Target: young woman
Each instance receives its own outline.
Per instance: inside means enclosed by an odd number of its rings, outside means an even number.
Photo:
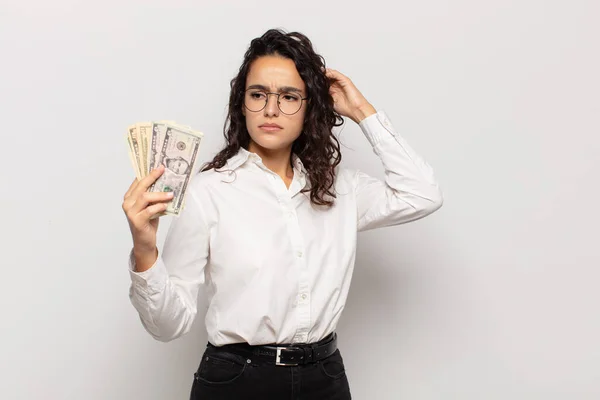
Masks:
[[[354,266],[357,232],[409,222],[430,214],[442,205],[442,196],[431,168],[395,130],[384,112],[375,110],[347,76],[325,67],[324,59],[314,52],[311,42],[303,34],[270,30],[252,41],[237,75],[232,81],[228,114],[225,126],[226,147],[194,177],[188,190],[185,210],[172,221],[162,253],[156,247],[157,218],[171,198],[168,193],[149,193],[145,190],[165,171],[162,166],[140,181],[135,180],[125,195],[123,205],[134,241],[130,259],[131,299],[145,329],[157,340],[170,341],[189,331],[197,313],[197,295],[202,285],[209,301],[205,321],[209,339],[192,386],[191,399],[351,399],[350,390],[335,330],[346,300]],[[358,124],[385,168],[385,182],[358,171],[338,168],[342,156],[332,128],[343,123],[343,115]]]

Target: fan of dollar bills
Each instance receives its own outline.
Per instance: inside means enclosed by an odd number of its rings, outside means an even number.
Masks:
[[[173,198],[168,204],[165,214],[178,216],[185,206],[185,197],[186,191],[195,170],[197,158],[203,133],[193,130],[188,126],[179,125],[173,121],[160,121],[137,123],[128,127],[126,137],[131,161],[138,180],[142,179],[161,164],[165,166],[164,172],[147,191],[154,192],[163,192],[170,191],[174,192]]]

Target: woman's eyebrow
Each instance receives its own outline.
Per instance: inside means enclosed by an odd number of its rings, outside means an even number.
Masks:
[[[285,86],[278,88],[279,93],[280,92],[295,92],[302,93],[302,90],[298,88],[290,86]],[[271,90],[269,88],[263,85],[257,84],[253,84],[255,85],[251,85],[246,89],[258,89],[266,91],[267,91]]]

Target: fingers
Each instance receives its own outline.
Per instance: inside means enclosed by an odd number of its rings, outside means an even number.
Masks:
[[[167,208],[169,203],[173,198],[173,192],[145,192],[133,200],[133,202],[126,202],[122,205],[130,225],[132,232],[141,231],[147,226],[149,220],[157,218],[161,216]]]
[[[143,179],[139,180],[136,186],[132,188],[131,192],[129,194],[129,198],[137,198],[141,193],[146,192],[151,185],[161,176],[164,171],[164,166],[162,165],[157,168],[153,170],[146,176]]]
[[[142,212],[144,215],[145,213],[144,218],[148,218],[148,220],[154,219],[159,216],[167,209],[168,205],[167,203],[157,203],[145,208]]]
[[[173,197],[173,193],[169,192],[148,192],[148,188],[161,176],[164,171],[164,166],[161,166],[155,169],[147,176],[140,180],[134,180],[124,197],[122,208],[130,220],[134,216],[138,214],[151,203],[170,201]]]
[[[161,165],[153,170],[145,177],[140,181],[138,186],[137,189],[138,192],[142,192],[147,190],[162,174],[164,171],[164,165],[161,164]]]
[[[136,198],[134,203],[131,208],[131,212],[134,214],[138,214],[146,208],[151,204],[156,203],[161,203],[168,202],[173,199],[173,192],[143,192]]]
[[[164,167],[165,166],[161,165],[155,169],[149,174],[141,180],[135,179],[129,188],[124,196],[124,200],[131,196],[135,193],[143,192],[147,190],[160,176],[164,172]]]
[[[347,79],[347,77],[338,71],[330,68],[326,68],[325,72],[327,77],[331,78],[336,80]]]

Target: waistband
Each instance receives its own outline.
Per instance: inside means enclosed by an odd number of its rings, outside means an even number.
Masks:
[[[224,351],[240,355],[246,357],[250,356],[257,357],[279,366],[292,366],[314,362],[327,358],[337,350],[337,333],[333,332],[324,338],[316,343],[302,344],[282,344],[260,345],[250,345],[247,343],[241,343],[229,344],[217,347],[209,343],[206,346],[212,349]]]

